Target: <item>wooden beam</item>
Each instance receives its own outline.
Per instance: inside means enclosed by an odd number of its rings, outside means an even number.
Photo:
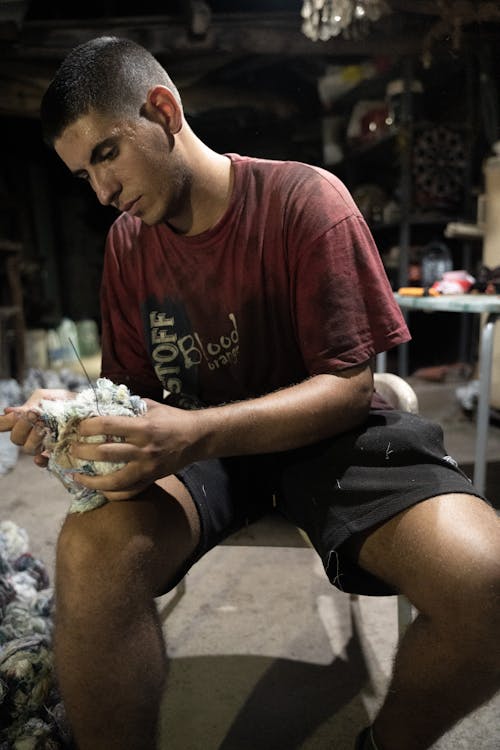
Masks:
[[[233,13],[214,15],[205,35],[192,36],[187,25],[177,17],[165,16],[99,19],[95,20],[27,21],[14,41],[0,45],[0,58],[35,59],[39,60],[62,59],[71,48],[96,36],[107,34],[128,37],[143,45],[156,55],[167,56],[188,56],[218,53],[269,54],[286,56],[317,55],[359,57],[382,54],[398,55],[410,54],[418,49],[420,37],[411,32],[396,33],[391,16],[386,16],[373,25],[372,32],[360,40],[338,37],[325,42],[312,42],[301,32],[301,17],[295,13]]]

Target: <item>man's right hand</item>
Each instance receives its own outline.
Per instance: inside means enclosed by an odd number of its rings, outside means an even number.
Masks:
[[[57,400],[62,399],[73,399],[77,394],[63,389],[37,389],[22,406],[12,407],[6,407],[3,415],[0,415],[0,432],[11,431],[11,441],[20,447],[25,452],[34,456],[34,461],[38,466],[45,467],[48,462],[48,456],[43,450],[43,438],[45,433],[38,412],[34,409],[39,406],[41,399]]]

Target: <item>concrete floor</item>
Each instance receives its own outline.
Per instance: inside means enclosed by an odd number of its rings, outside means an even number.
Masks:
[[[330,586],[314,552],[305,546],[298,532],[270,521],[244,532],[237,546],[221,546],[207,555],[186,577],[186,593],[166,617],[164,625],[170,662],[169,685],[164,699],[162,748],[168,750],[352,750],[355,734],[371,720],[386,689],[397,638],[396,599],[360,597],[356,602]],[[13,520],[29,532],[32,552],[53,568],[55,541],[69,502],[65,491],[52,476],[36,468],[28,457],[22,456],[13,470],[1,478],[2,520]],[[421,412],[438,420],[444,427],[448,452],[472,472],[475,427],[462,413],[454,398],[454,386],[430,384],[412,380],[419,397]],[[439,750],[497,750],[500,746],[500,695],[470,716],[434,747]],[[499,457],[500,453],[500,427],[490,428],[488,490],[496,505],[500,507]],[[161,613],[172,599],[171,594],[158,601]],[[274,546],[254,546],[256,542]]]

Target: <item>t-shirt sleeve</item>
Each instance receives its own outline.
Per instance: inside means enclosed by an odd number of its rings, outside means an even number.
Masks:
[[[115,382],[127,385],[134,394],[158,400],[162,398],[162,388],[151,366],[144,342],[143,330],[138,301],[137,279],[132,258],[132,250],[129,246],[130,240],[125,237],[119,227],[113,226],[107,238],[100,295],[102,323],[102,360],[101,375]]]
[[[307,368],[311,375],[343,369],[360,364],[376,355],[410,339],[406,323],[396,302],[377,248],[364,219],[356,213],[350,213],[337,221],[319,236],[301,243],[292,266],[292,279],[296,330],[300,348]]]

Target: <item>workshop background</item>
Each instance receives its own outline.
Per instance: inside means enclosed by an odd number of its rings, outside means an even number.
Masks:
[[[216,150],[315,163],[344,179],[370,225],[394,290],[432,286],[445,273],[458,270],[471,292],[500,293],[500,6],[496,2],[433,0],[312,0],[147,2],[112,1],[0,0],[0,408],[22,400],[34,387],[60,385],[79,390],[98,375],[100,320],[98,298],[105,235],[117,212],[99,205],[88,186],[73,178],[51,150],[42,143],[38,114],[41,96],[65,54],[76,45],[102,33],[126,36],[144,45],[164,64],[181,91],[187,118],[200,137]],[[185,594],[165,618],[170,667],[169,687],[165,699],[163,748],[178,750],[351,750],[358,729],[369,723],[386,688],[397,638],[395,599],[362,597],[355,602],[330,587],[313,553],[298,533],[273,519],[246,533],[237,545],[214,549],[188,576]],[[66,747],[63,711],[50,677],[50,601],[57,533],[68,506],[68,495],[56,481],[0,436],[0,570],[32,575],[14,593],[26,604],[22,638],[30,643],[30,674],[44,675],[47,691],[36,705],[34,682],[7,680],[7,659],[26,654],[13,645],[16,627],[0,620],[0,747],[6,733],[33,748]],[[406,378],[418,393],[420,412],[442,423],[448,449],[469,475],[473,474],[481,318],[475,314],[407,312],[412,342],[388,354],[387,369]],[[440,750],[497,750],[500,745],[500,699],[488,703],[435,745]],[[492,377],[486,487],[492,502],[500,509],[500,345],[496,345]],[[13,719],[13,694],[24,713]],[[163,613],[171,597],[158,603]],[[7,599],[0,600],[3,618]]]

